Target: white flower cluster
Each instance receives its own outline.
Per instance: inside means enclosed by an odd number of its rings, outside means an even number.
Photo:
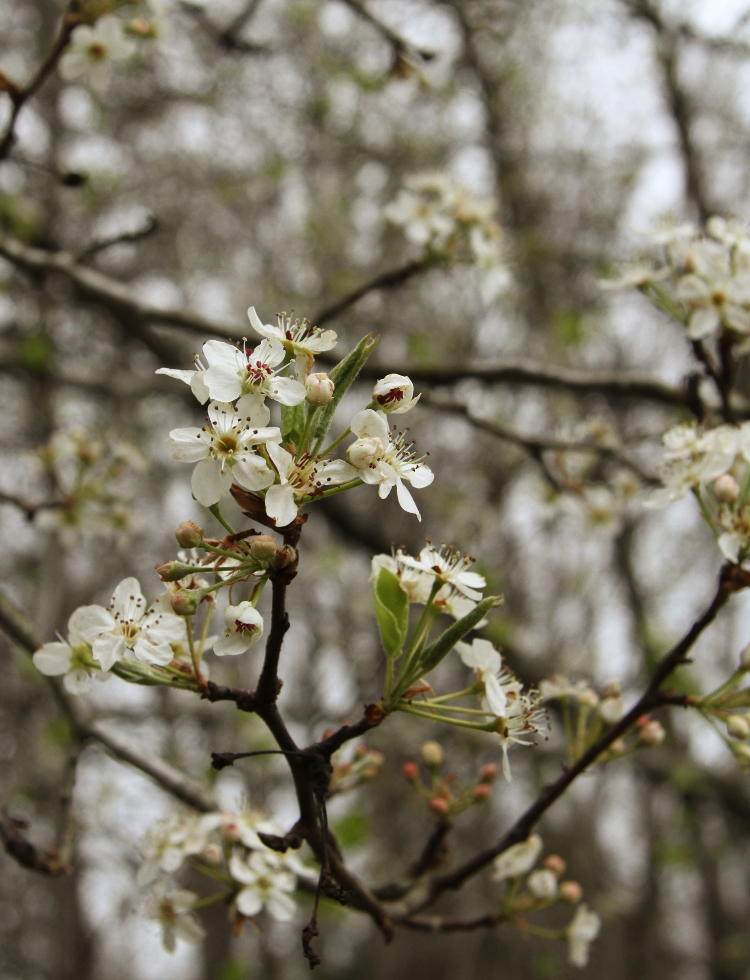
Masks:
[[[490,302],[508,287],[510,278],[500,247],[500,229],[494,217],[494,202],[477,199],[447,175],[440,173],[414,174],[405,180],[405,185],[393,202],[384,209],[385,219],[402,228],[407,239],[424,250],[428,256],[463,258],[467,256],[481,272],[481,292],[484,302]]]
[[[724,331],[748,344],[750,333],[750,235],[737,223],[714,217],[707,222],[704,234],[691,225],[682,225],[656,234],[653,239],[664,248],[658,260],[631,266],[619,279],[603,284],[608,287],[637,286],[657,305],[684,323],[690,340],[699,341]]]
[[[306,869],[292,852],[280,853],[267,848],[259,835],[265,833],[279,836],[280,827],[255,812],[247,810],[239,814],[218,811],[209,813],[176,815],[162,822],[147,835],[143,845],[143,862],[138,873],[138,883],[149,890],[146,902],[146,915],[160,922],[164,947],[172,952],[178,939],[191,943],[198,943],[206,933],[193,913],[197,903],[203,906],[215,902],[230,903],[238,917],[253,917],[264,911],[275,920],[288,921],[294,917],[295,905],[292,894],[296,888],[297,876]],[[178,888],[172,879],[188,863],[193,871],[202,872],[213,881],[221,882],[221,892],[200,900],[197,893]]]
[[[397,576],[409,602],[423,604],[427,603],[436,584],[440,585],[432,600],[432,605],[456,619],[460,619],[472,610],[481,598],[487,582],[482,575],[470,570],[475,560],[449,547],[436,548],[429,543],[420,552],[417,559],[399,548],[394,555],[381,554],[373,557],[371,578],[375,580],[381,568],[386,568]]]
[[[194,498],[206,507],[216,504],[228,493],[233,482],[264,497],[266,514],[281,528],[296,518],[299,505],[343,484],[361,482],[378,486],[380,498],[386,498],[395,485],[399,502],[405,510],[419,517],[418,509],[403,481],[422,488],[433,481],[433,474],[412,451],[401,433],[390,433],[385,414],[406,412],[417,403],[410,379],[393,373],[375,383],[372,407],[357,413],[349,429],[357,438],[347,451],[348,460],[327,459],[305,445],[282,444],[281,428],[269,425],[271,414],[267,399],[287,408],[297,408],[307,401],[303,439],[316,409],[332,400],[335,383],[325,374],[311,372],[315,355],[329,350],[338,342],[334,331],[315,328],[306,320],[296,320],[283,313],[277,316],[277,325],[262,324],[253,306],[247,311],[252,327],[264,339],[254,348],[212,340],[205,343],[193,371],[160,368],[157,372],[187,383],[200,403],[208,402],[206,425],[174,429],[169,435],[174,459],[195,464],[191,482]]]
[[[650,503],[657,506],[680,498],[691,491],[699,501],[703,515],[708,520],[723,554],[731,562],[743,561],[750,548],[750,507],[747,500],[750,489],[750,422],[739,425],[720,425],[703,431],[695,425],[678,425],[663,436],[664,454],[659,472],[664,488],[653,493]]]

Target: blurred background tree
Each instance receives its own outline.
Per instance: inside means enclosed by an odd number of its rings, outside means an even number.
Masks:
[[[684,632],[711,595],[720,557],[689,501],[655,513],[641,508],[663,431],[689,413],[696,369],[682,330],[635,294],[602,293],[599,284],[617,261],[637,255],[656,219],[702,220],[715,213],[746,217],[750,14],[742,2],[619,0],[227,0],[115,5],[131,27],[132,53],[93,76],[54,64],[27,99],[22,95],[54,49],[66,11],[91,14],[96,4],[0,0],[4,139],[0,167],[1,562],[5,597],[27,612],[36,638],[51,638],[78,605],[106,601],[116,581],[133,574],[153,593],[157,576],[145,573],[172,552],[171,527],[200,511],[165,447],[167,430],[203,414],[192,398],[154,370],[187,365],[207,336],[242,338],[249,303],[266,319],[283,309],[336,329],[345,350],[370,331],[381,338],[368,381],[392,370],[410,374],[424,398],[409,422],[420,449],[430,448],[435,485],[420,495],[421,526],[389,500],[373,517],[371,494],[363,491],[320,504],[308,526],[284,667],[284,709],[304,744],[360,712],[380,692],[380,654],[369,599],[369,557],[401,544],[416,554],[426,537],[465,548],[506,602],[492,628],[508,664],[529,683],[562,672],[637,694],[654,659]],[[212,912],[207,944],[162,955],[156,929],[143,923],[133,882],[140,838],[174,800],[95,742],[75,740],[19,645],[3,637],[6,670],[0,716],[1,804],[49,844],[73,839],[75,875],[44,879],[5,859],[0,897],[0,977],[26,980],[295,977],[306,974],[295,927],[277,923],[234,939],[222,910]],[[582,977],[742,980],[750,977],[748,854],[750,794],[731,754],[700,717],[662,715],[667,743],[578,781],[539,828],[548,849],[561,853],[606,923]],[[141,691],[112,680],[90,699],[95,717],[135,751],[152,752],[220,795],[293,819],[294,806],[283,761],[259,759],[217,776],[209,770],[210,750],[269,744],[257,720],[174,691]],[[562,977],[571,973],[560,947],[505,929],[443,935],[401,934],[387,947],[366,919],[326,906],[321,941],[325,977],[381,976]],[[449,770],[468,780],[498,755],[496,747],[397,717],[367,739],[386,759],[376,782],[331,807],[331,821],[368,881],[393,878],[393,855],[412,863],[435,819],[404,785],[401,770],[428,737],[441,740]],[[502,276],[465,256],[428,255],[386,215],[410,176],[431,172],[449,176],[477,197],[494,201],[501,230]],[[561,768],[560,720],[553,714],[551,739],[514,764],[514,780],[457,821],[446,861],[460,860],[478,839],[492,840]],[[689,683],[706,690],[730,673],[748,639],[747,600],[739,597],[698,647]],[[477,880],[460,894],[462,913],[480,912],[498,885]],[[248,685],[247,662],[220,665],[222,682]]]

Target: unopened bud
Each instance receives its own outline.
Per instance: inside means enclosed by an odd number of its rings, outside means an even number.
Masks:
[[[306,396],[308,401],[314,405],[325,405],[329,403],[333,396],[335,385],[332,379],[325,372],[309,374],[305,381]]]
[[[578,701],[583,707],[594,708],[599,702],[599,695],[591,688],[587,688],[578,695]]]
[[[196,613],[200,599],[200,596],[192,592],[185,590],[179,590],[170,596],[170,602],[173,610],[177,615],[184,616],[190,616]]]
[[[284,545],[277,549],[276,559],[273,566],[278,569],[287,567],[293,564],[297,559],[297,551],[290,545]]]
[[[530,874],[527,882],[529,890],[534,897],[541,900],[549,901],[554,899],[557,895],[558,887],[558,883],[556,875],[550,869],[539,869]]]
[[[443,797],[437,796],[432,798],[431,798],[428,805],[435,813],[443,815],[449,811],[449,802]]]
[[[621,696],[621,689],[619,680],[614,679],[605,683],[601,690],[601,696],[603,699],[610,698],[615,698]]]
[[[373,399],[378,405],[381,411],[386,413],[401,414],[411,409],[417,402],[421,396],[413,397],[413,383],[408,377],[397,374],[389,374],[382,379],[378,380],[374,386],[372,395]]]
[[[421,753],[423,761],[431,768],[439,768],[442,764],[444,760],[444,755],[442,747],[438,742],[431,740],[425,742],[421,748]]]
[[[197,547],[202,543],[204,536],[204,532],[203,528],[193,521],[184,521],[175,530],[175,537],[180,547],[187,548],[192,548]]]
[[[624,754],[627,748],[625,743],[623,739],[616,739],[611,743],[610,748],[610,753],[614,755],[619,755]]]
[[[479,778],[481,783],[492,783],[496,778],[498,774],[498,766],[492,763],[489,763],[481,766]]]
[[[567,880],[560,883],[559,888],[559,895],[562,900],[572,904],[576,904],[581,901],[583,894],[583,890],[581,886],[577,881],[571,880]]]
[[[251,557],[255,560],[261,562],[271,561],[276,558],[279,548],[274,539],[271,535],[263,534],[253,535],[249,542],[249,552]]]
[[[162,564],[156,568],[157,573],[162,581],[167,582],[173,582],[186,577],[191,574],[191,568],[184,563],[174,560]]]
[[[618,696],[614,697],[606,697],[600,702],[599,709],[599,713],[602,719],[609,724],[613,724],[619,720],[623,715],[625,710],[622,699]]]
[[[664,740],[666,736],[665,730],[658,720],[649,720],[646,724],[642,725],[639,730],[639,739],[644,745],[651,746],[656,746],[661,744]],[[750,726],[748,726],[748,734],[750,734]]]
[[[357,468],[361,469],[370,467],[382,454],[384,449],[382,442],[376,437],[365,437],[356,440],[347,450],[347,456],[350,463]]]
[[[745,715],[731,715],[727,720],[727,730],[730,735],[738,739],[745,739],[750,737],[750,723]]]
[[[216,844],[207,844],[201,852],[201,856],[202,860],[211,865],[219,865],[223,860],[224,855],[222,849]]]
[[[488,799],[491,794],[491,788],[489,784],[485,783],[479,783],[472,789],[472,795],[475,801],[482,802]]]
[[[411,761],[403,764],[402,773],[405,779],[410,782],[416,782],[419,774],[419,768],[418,763]]]
[[[556,854],[551,854],[544,858],[543,863],[544,867],[551,871],[558,877],[563,874],[567,866],[564,858]]]
[[[739,497],[739,486],[736,479],[730,473],[726,473],[716,478],[713,485],[713,491],[718,500],[723,503],[735,503]]]

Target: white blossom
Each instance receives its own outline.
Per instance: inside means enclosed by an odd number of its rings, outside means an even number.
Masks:
[[[355,467],[342,460],[320,461],[306,455],[298,459],[279,445],[269,443],[266,449],[279,475],[279,482],[268,488],[265,495],[265,510],[269,517],[273,518],[278,527],[286,526],[297,516],[298,504],[307,498],[316,496],[324,490],[359,478],[361,474]]]
[[[205,404],[209,399],[210,395],[207,387],[205,383],[205,376],[206,366],[201,359],[199,355],[195,355],[195,362],[196,366],[194,370],[184,370],[164,368],[157,369],[156,374],[164,375],[181,381],[189,386],[195,397],[201,404]]]
[[[348,461],[359,470],[358,476],[366,483],[379,486],[379,497],[384,500],[395,485],[399,504],[406,512],[414,514],[421,521],[421,516],[412,495],[404,484],[404,479],[419,489],[433,483],[434,476],[431,470],[411,453],[411,445],[406,444],[401,433],[396,433],[391,437],[385,415],[381,412],[366,409],[356,414],[351,424],[351,430],[358,438],[347,450]]]
[[[278,376],[285,359],[285,348],[278,339],[263,339],[257,347],[241,350],[233,345],[217,340],[210,340],[203,345],[203,355],[208,366],[203,377],[211,398],[220,402],[232,402],[244,395],[262,395],[287,406],[299,405],[305,398],[305,386],[295,379]]]
[[[35,666],[45,676],[63,676],[63,685],[71,694],[85,694],[92,686],[92,674],[98,678],[104,677],[86,663],[91,653],[90,647],[84,635],[89,619],[84,607],[75,610],[68,620],[68,642],[61,640],[47,643],[34,653],[32,659]]]
[[[242,886],[236,895],[235,902],[238,910],[242,915],[250,917],[255,916],[265,909],[272,918],[281,921],[290,921],[294,916],[296,907],[291,895],[296,887],[296,877],[282,857],[274,852],[264,852],[254,851],[245,859],[235,852],[230,859],[229,868],[231,876]]]
[[[213,644],[214,653],[219,656],[238,655],[244,652],[259,640],[263,632],[264,625],[262,616],[248,600],[235,605],[228,606],[224,615],[225,625],[224,634]]]
[[[533,834],[525,840],[511,846],[493,860],[492,881],[500,881],[526,874],[532,869],[542,852],[543,844],[541,837],[537,834]]]
[[[399,374],[391,373],[380,379],[374,385],[372,395],[373,401],[377,403],[382,411],[389,414],[403,414],[415,406],[421,396],[414,397],[412,381],[408,377]]]
[[[202,941],[205,936],[205,931],[191,911],[199,897],[194,893],[185,889],[170,888],[167,883],[157,883],[147,901],[145,913],[147,917],[158,921],[162,930],[162,943],[167,952],[174,952],[178,939],[191,944],[196,944]]]
[[[589,945],[598,936],[601,924],[599,916],[582,903],[577,908],[573,918],[566,928],[566,934],[568,941],[570,963],[575,966],[582,967],[586,966],[588,962]]]
[[[170,644],[185,641],[185,622],[172,612],[168,595],[164,593],[155,600],[148,609],[137,578],[129,577],[122,581],[115,589],[108,608],[95,605],[80,607],[76,623],[81,635],[92,647],[93,657],[104,671],[110,670],[115,663],[128,654],[145,663],[166,665],[175,657]]]
[[[267,425],[271,415],[260,394],[241,397],[236,405],[211,401],[208,406],[208,424],[202,428],[188,427],[175,429],[170,432],[173,459],[196,463],[191,480],[193,495],[203,506],[211,506],[223,498],[234,481],[246,489],[256,491],[264,489],[273,483],[274,475],[263,458],[253,451],[253,447],[273,441],[279,441],[281,437],[280,428]]]
[[[136,45],[125,36],[120,18],[112,15],[107,15],[98,19],[94,26],[80,25],[73,32],[69,46],[60,59],[59,66],[60,75],[67,81],[73,81],[87,77],[96,87],[103,87],[108,82],[112,62],[126,59],[135,51]]]
[[[285,350],[292,353],[295,357],[298,377],[302,380],[309,373],[316,355],[329,350],[336,346],[338,340],[336,332],[332,330],[323,330],[313,325],[307,319],[298,320],[284,313],[276,315],[277,325],[263,324],[252,305],[247,312],[251,324],[256,333],[267,339],[277,341],[282,344]]]

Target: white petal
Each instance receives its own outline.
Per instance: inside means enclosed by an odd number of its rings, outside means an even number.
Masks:
[[[115,626],[115,622],[110,612],[102,606],[94,605],[77,608],[69,619],[68,624],[69,639],[73,645],[83,642],[91,644],[98,635],[111,631]]]
[[[403,482],[400,479],[396,481],[396,490],[399,503],[403,510],[414,515],[421,521],[421,515],[411,494]],[[381,483],[381,490],[383,485]]]
[[[270,324],[263,324],[255,310],[254,306],[250,306],[247,311],[247,316],[254,331],[262,337],[276,339],[282,339],[283,335],[279,328]]]
[[[59,676],[64,674],[70,669],[72,651],[68,644],[61,642],[51,642],[45,644],[35,652],[32,658],[35,667],[43,674],[47,676]]]
[[[113,665],[125,655],[126,649],[125,642],[121,636],[113,634],[104,634],[95,639],[92,650],[94,659],[99,663],[102,670],[110,670]]]
[[[66,674],[63,680],[63,685],[68,692],[77,695],[85,694],[92,688],[92,678],[86,669],[78,668]]]
[[[300,382],[292,379],[284,378],[273,378],[270,382],[269,386],[271,397],[278,402],[286,406],[295,406],[303,402],[306,397],[306,389]]]
[[[279,445],[271,443],[266,447],[270,457],[279,474],[282,483],[286,483],[290,473],[294,466],[294,460],[293,455]]]
[[[415,464],[409,467],[410,472],[405,472],[404,475],[415,488],[422,488],[431,484],[434,479],[434,475],[430,468],[423,464]]]
[[[284,892],[278,891],[272,891],[267,896],[266,902],[268,913],[275,919],[279,921],[289,921],[294,917],[296,910],[296,906],[292,898]]]
[[[293,489],[288,485],[275,485],[268,489],[265,496],[265,508],[267,515],[273,519],[278,527],[287,526],[297,515],[297,507],[295,503]]]
[[[115,588],[110,606],[114,614],[119,614],[119,618],[129,621],[139,622],[145,613],[146,607],[146,601],[141,591],[140,585],[137,579],[131,576],[121,581]]]
[[[172,458],[186,462],[196,462],[206,457],[210,447],[210,438],[202,429],[195,427],[174,428],[168,435],[171,442],[170,450]]]
[[[255,454],[248,454],[236,459],[232,472],[235,480],[243,487],[252,491],[258,491],[269,487],[274,481],[274,475],[261,457]]]
[[[246,887],[240,891],[236,897],[236,904],[239,911],[245,916],[250,917],[258,914],[262,908],[262,901],[257,891],[250,887]]]
[[[364,409],[356,414],[352,420],[350,427],[353,433],[361,438],[366,436],[379,438],[384,445],[389,445],[390,441],[388,425],[386,417],[383,413],[375,411],[371,409]]]
[[[232,472],[228,467],[223,471],[218,463],[213,460],[207,459],[198,462],[193,471],[191,482],[191,486],[194,497],[201,504],[208,507],[216,503],[226,495],[232,482]]]
[[[267,426],[270,419],[270,410],[267,406],[264,395],[257,393],[250,393],[242,396],[237,402],[236,405],[238,416],[247,422],[251,427],[263,427]]]
[[[715,309],[712,307],[698,310],[690,317],[687,334],[689,338],[693,340],[700,340],[706,338],[718,328],[719,324],[719,317]]]

